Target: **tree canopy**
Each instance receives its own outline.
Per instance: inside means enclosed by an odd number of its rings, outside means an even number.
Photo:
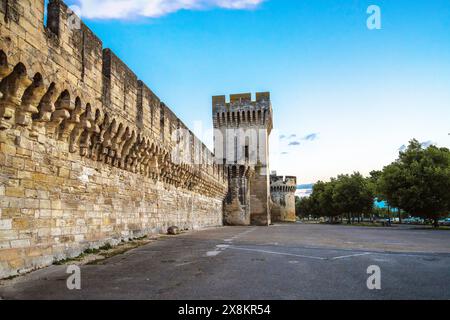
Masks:
[[[351,175],[339,175],[336,181],[333,198],[335,205],[339,210],[342,213],[353,215],[360,215],[366,212],[370,212],[372,210],[374,201],[374,195],[370,187],[368,180],[363,177],[359,172],[357,172]]]
[[[341,175],[328,182],[319,181],[314,185],[312,195],[308,198],[301,199],[298,203],[298,212],[304,216],[317,216],[333,218],[345,214],[358,216],[372,211],[374,197],[367,180],[359,173],[355,173],[351,175]]]
[[[396,161],[384,168],[381,174],[378,178],[377,188],[382,197],[392,206],[400,209],[412,215],[433,219],[436,225],[439,217],[449,214],[450,210],[450,151],[446,148],[439,148],[433,145],[425,148],[416,140],[412,140],[405,151],[400,152],[399,157]]]
[[[366,213],[372,213],[375,199],[386,201],[392,207],[413,216],[432,219],[435,226],[438,226],[438,218],[450,214],[450,150],[446,148],[439,148],[433,145],[425,147],[416,140],[412,140],[407,148],[399,153],[398,159],[389,165],[385,166],[382,171],[372,171],[369,177],[365,178],[358,172],[348,175],[340,175],[328,182],[319,181],[314,185],[312,195],[297,202],[298,212],[304,216],[318,216],[332,218],[338,216],[347,215],[350,222],[350,217],[360,216]]]

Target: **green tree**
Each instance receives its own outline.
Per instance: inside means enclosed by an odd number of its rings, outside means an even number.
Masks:
[[[378,182],[378,190],[391,206],[396,207],[414,216],[418,216],[434,220],[434,226],[438,227],[438,221],[441,216],[449,215],[450,209],[450,151],[446,148],[438,148],[433,145],[427,148],[423,148],[421,144],[416,140],[412,140],[407,149],[399,154],[399,158],[393,163],[385,167]]]
[[[316,212],[316,214],[322,217],[328,217],[331,222],[334,217],[339,216],[339,211],[334,202],[333,197],[336,180],[332,178],[330,182],[324,182],[320,181],[315,184],[313,188],[313,192],[311,196],[313,203],[313,207]]]
[[[370,176],[367,179],[368,187],[376,198],[380,201],[385,200],[380,192],[379,187],[379,181],[382,175],[382,171],[376,170],[370,172]]]
[[[379,170],[375,170],[370,172],[370,175],[368,179],[368,186],[369,188],[372,192],[377,201],[383,201],[387,202],[387,200],[384,196],[380,189],[380,180],[382,176],[383,172]],[[389,203],[387,203],[387,208],[382,210],[375,210],[375,214],[380,217],[380,213],[383,213],[383,218],[385,213],[386,214],[389,220],[389,225],[391,222],[391,209]]]
[[[301,206],[300,201],[301,203],[301,198],[297,196],[295,196],[295,208],[296,216],[300,218],[300,217],[304,217],[303,212],[301,212]]]
[[[339,212],[344,213],[348,215],[348,224],[356,215],[359,219],[363,213],[368,213],[372,211],[374,199],[374,194],[368,179],[366,179],[359,173],[357,172],[351,175],[340,175],[335,182],[334,188],[333,199],[335,206]]]
[[[316,216],[316,214],[313,207],[313,203],[312,198],[308,197],[304,197],[306,198],[299,198],[296,202],[296,214],[298,217],[309,218],[309,216]]]

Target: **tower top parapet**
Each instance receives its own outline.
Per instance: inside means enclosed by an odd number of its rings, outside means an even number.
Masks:
[[[270,92],[259,92],[255,94],[255,99],[252,99],[252,93],[231,94],[228,101],[226,95],[212,96],[212,103],[214,126],[215,128],[222,127],[262,126],[268,129],[269,133],[272,129],[272,107],[270,97]]]
[[[297,177],[293,176],[285,176],[287,177],[282,176],[278,176],[276,172],[275,171],[271,173],[270,180],[271,187],[297,187]]]
[[[231,94],[227,102],[227,95],[213,96],[212,101],[213,111],[225,110],[230,111],[233,109],[238,109],[241,107],[255,108],[259,106],[266,106],[271,107],[270,92],[257,92],[255,95],[255,99],[252,99],[252,94],[250,93]]]

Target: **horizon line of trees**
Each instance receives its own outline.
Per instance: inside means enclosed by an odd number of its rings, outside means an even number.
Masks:
[[[297,199],[296,204],[297,215],[301,217],[327,217],[331,223],[339,218],[343,221],[344,216],[350,224],[357,218],[359,222],[361,217],[368,216],[372,219],[382,211],[374,208],[375,201],[385,201],[389,207],[398,209],[400,217],[402,212],[411,216],[432,220],[435,227],[439,226],[438,219],[450,214],[450,150],[446,148],[439,148],[433,145],[425,148],[417,140],[413,139],[404,151],[400,151],[398,159],[386,166],[380,171],[372,171],[369,177],[365,177],[358,172],[351,174],[340,175],[327,182],[319,181],[314,185],[312,194],[308,198]]]

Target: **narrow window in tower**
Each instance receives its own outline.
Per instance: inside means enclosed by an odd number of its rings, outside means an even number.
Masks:
[[[235,136],[234,141],[234,159],[236,164],[238,161],[238,151],[237,153],[238,147],[238,140],[237,136]]]
[[[239,180],[240,180],[239,197],[239,201],[241,205],[245,205],[246,201],[245,196],[246,192],[245,187],[245,178],[243,178],[240,174]]]

